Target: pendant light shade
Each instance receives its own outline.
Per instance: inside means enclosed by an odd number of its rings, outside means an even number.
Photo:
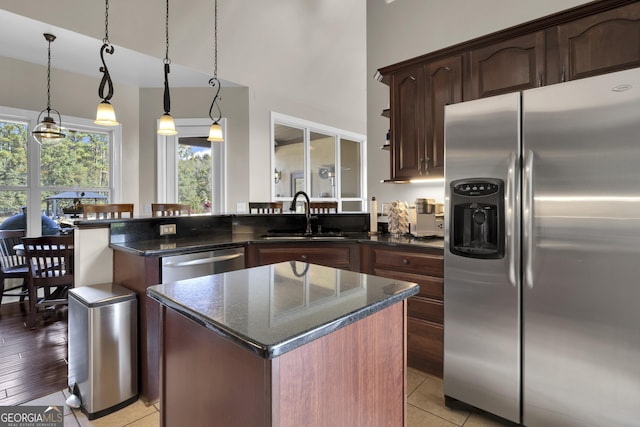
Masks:
[[[164,109],[164,113],[160,118],[158,125],[157,133],[161,135],[176,135],[177,133],[174,120],[170,114],[170,93],[169,89],[168,76],[170,72],[170,61],[168,53],[169,53],[169,1],[166,0],[166,19],[165,23],[166,37],[166,52],[164,62],[164,94],[163,98]]]
[[[215,0],[214,5],[214,76],[209,81],[209,85],[216,90],[209,112],[209,116],[213,122],[210,128],[209,136],[206,140],[214,142],[224,142],[222,127],[219,122],[221,119],[222,115],[220,107],[218,103],[221,99],[219,95],[221,86],[217,76],[217,21],[218,23],[217,14],[217,0]],[[215,118],[213,112],[215,107],[217,110],[217,115]]]
[[[61,128],[61,118],[60,113],[56,110],[51,108],[50,103],[50,85],[51,63],[51,43],[55,40],[55,36],[51,34],[45,33],[44,36],[48,43],[48,55],[47,78],[47,108],[40,113],[38,117],[38,123],[32,131],[32,135],[39,144],[56,143],[66,137]],[[58,125],[52,117],[52,112],[58,116]],[[41,121],[41,117],[46,113],[46,116]]]
[[[94,122],[96,124],[104,126],[116,126],[120,123],[117,122],[114,107],[106,100],[99,103],[97,109],[96,118]]]
[[[169,113],[164,113],[160,118],[158,126],[157,133],[161,135],[176,135],[177,133],[174,120]]]
[[[207,139],[208,141],[217,142],[223,142],[224,140],[223,136],[222,127],[219,123],[214,123],[210,126],[209,135]]]
[[[39,144],[56,143],[67,136],[62,132],[62,130],[50,116],[46,116],[42,121],[40,121],[37,126],[33,129],[32,134],[34,138]]]
[[[100,54],[102,65],[99,70],[103,75],[98,90],[99,97],[103,100],[98,104],[95,122],[93,123],[104,126],[116,126],[119,124],[116,119],[115,111],[113,107],[109,102],[114,94],[113,84],[104,57],[104,53],[113,54],[115,49],[110,43],[108,37],[108,22],[109,0],[105,0],[105,37],[103,40],[103,44],[100,50]],[[105,95],[105,89],[108,89],[107,93]]]

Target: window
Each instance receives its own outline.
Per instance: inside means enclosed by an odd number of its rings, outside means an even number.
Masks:
[[[363,161],[367,141],[364,136],[272,112],[271,122],[272,128],[272,200],[290,200],[297,191],[305,191],[313,201],[338,201],[339,212],[359,212],[366,211],[366,168]]]
[[[194,213],[222,213],[226,211],[225,152],[226,137],[223,143],[207,141],[211,119],[175,119],[177,135],[173,136],[166,136],[158,135],[157,141],[158,155],[158,191],[157,198],[158,202],[177,203],[188,203]],[[226,131],[226,121],[222,118],[223,136]]]
[[[75,198],[83,198],[82,203],[94,203],[100,200],[111,202],[116,201],[120,183],[117,164],[114,160],[119,153],[120,128],[107,128],[95,126],[90,120],[74,118],[63,118],[63,124],[67,137],[56,144],[39,145],[30,136],[30,131],[37,119],[39,112],[0,108],[0,223],[16,214],[14,219],[27,229],[29,235],[51,234],[57,231],[55,221],[71,214],[65,214],[65,210],[71,206]],[[26,207],[26,216],[22,211]]]

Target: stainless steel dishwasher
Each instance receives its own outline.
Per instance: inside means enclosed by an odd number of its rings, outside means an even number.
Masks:
[[[242,269],[244,268],[244,247],[236,247],[232,248],[162,257],[161,260],[161,279],[162,283],[169,283],[181,280],[204,276],[219,273]]]

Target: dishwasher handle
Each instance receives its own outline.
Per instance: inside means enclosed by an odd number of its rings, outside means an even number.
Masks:
[[[244,253],[236,253],[234,254],[216,256],[185,261],[171,262],[167,262],[163,264],[163,268],[175,268],[186,267],[196,265],[208,264],[226,261],[238,258],[244,256]]]

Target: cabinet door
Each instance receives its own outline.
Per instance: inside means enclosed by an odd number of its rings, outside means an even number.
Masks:
[[[572,80],[640,66],[640,3],[636,2],[631,4],[564,24],[557,27],[558,37],[558,55],[561,69],[557,71],[560,81]]]
[[[545,38],[544,31],[539,31],[469,51],[470,71],[468,82],[469,87],[464,96],[465,100],[477,99],[536,87],[544,84]]]
[[[251,267],[287,261],[296,261],[313,263],[336,268],[348,269],[354,271],[358,271],[360,266],[359,255],[359,249],[356,243],[345,243],[345,244],[317,242],[309,243],[286,243],[253,244],[247,245],[245,259],[247,267]]]
[[[426,154],[424,148],[424,68],[421,64],[393,73],[391,81],[391,151],[390,155],[391,169],[391,179],[408,179],[421,175],[422,167]]]
[[[430,63],[426,65],[425,96],[425,132],[426,154],[424,170],[424,174],[430,178],[444,177],[444,106],[462,101],[462,54],[452,57],[439,60]]]

